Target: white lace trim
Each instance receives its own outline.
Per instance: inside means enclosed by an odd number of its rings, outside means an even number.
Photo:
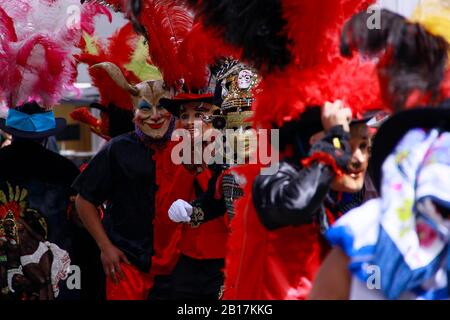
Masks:
[[[57,245],[52,243],[46,242],[46,244],[49,248],[53,255],[53,259],[51,271],[52,284],[55,298],[59,295],[59,289],[58,285],[59,281],[66,279],[70,271],[70,267],[71,261],[68,253],[64,250],[60,249]]]
[[[40,242],[38,248],[33,254],[29,255],[22,256],[20,257],[20,261],[22,266],[25,266],[29,264],[38,264],[42,256],[49,250],[48,246],[42,242]]]
[[[22,266],[25,266],[32,263],[38,264],[42,256],[49,250],[52,252],[53,258],[51,269],[51,280],[53,292],[56,298],[59,294],[59,288],[58,283],[62,280],[66,279],[70,270],[70,265],[71,261],[69,256],[66,251],[61,249],[55,244],[48,242],[40,242],[38,249],[34,253],[30,255],[22,256],[20,259]]]
[[[22,268],[22,266],[20,266],[17,268],[7,270],[7,277],[8,287],[11,292],[14,293],[15,291],[12,286],[12,282],[13,278],[16,274],[23,275]]]

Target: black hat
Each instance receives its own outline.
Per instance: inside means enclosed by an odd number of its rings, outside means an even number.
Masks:
[[[107,135],[112,138],[129,132],[134,131],[135,125],[133,121],[134,117],[134,111],[122,108],[118,106],[113,103],[111,103],[106,107],[101,104],[97,103],[92,103],[89,107],[97,109],[106,114],[108,118],[108,130]]]
[[[371,170],[371,176],[373,179],[374,185],[378,191],[380,191],[382,170],[382,166],[384,162],[407,132],[414,128],[422,128],[426,129],[439,128],[446,131],[450,131],[450,99],[438,107],[416,108],[400,112],[394,115],[385,122],[380,128],[374,139],[372,150],[372,154],[370,162]]]
[[[292,147],[293,154],[292,159],[301,159],[306,157],[311,147],[310,140],[312,136],[324,130],[321,119],[321,112],[322,108],[319,106],[309,106],[299,119],[286,122],[283,125],[279,130],[280,137],[279,146],[281,153]]]
[[[14,137],[29,139],[43,139],[57,134],[65,128],[66,124],[66,120],[62,118],[55,118],[53,111],[48,111],[40,107],[39,104],[33,101],[24,104],[14,109],[9,109],[7,119],[0,119],[0,129],[10,134]]]
[[[182,105],[189,103],[196,102],[203,103],[214,104],[215,101],[214,94],[199,94],[181,93],[174,97],[173,99],[163,98],[160,101],[161,106],[164,108],[176,117],[179,118],[180,113]]]

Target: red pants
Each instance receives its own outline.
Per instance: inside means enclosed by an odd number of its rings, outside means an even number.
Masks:
[[[153,277],[150,273],[146,273],[142,272],[135,267],[121,262],[120,266],[125,276],[125,277],[122,281],[118,273],[115,277],[118,277],[119,283],[115,284],[110,277],[107,277],[106,284],[106,300],[146,300],[148,296],[149,291],[153,285]]]

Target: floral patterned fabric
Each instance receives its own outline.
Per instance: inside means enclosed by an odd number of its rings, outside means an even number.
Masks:
[[[351,211],[339,220],[326,234],[332,244],[340,246],[350,259],[349,269],[357,280],[367,283],[374,280],[374,270],[378,270],[379,286],[373,290],[379,290],[387,299],[398,299],[406,296],[418,299],[445,299],[449,297],[447,277],[450,267],[448,260],[450,227],[449,219],[444,219],[440,213],[450,207],[450,133],[437,130],[426,131],[421,129],[413,129],[408,132],[383,164],[383,175],[381,193],[381,198],[371,200],[364,205]]]

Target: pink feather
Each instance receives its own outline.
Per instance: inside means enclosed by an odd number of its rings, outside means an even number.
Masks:
[[[97,3],[89,2],[84,5],[83,13],[81,16],[81,27],[84,31],[90,35],[94,34],[95,28],[95,17],[99,15],[103,15],[107,17],[110,24],[112,21],[112,15],[110,11],[106,7],[101,5]]]
[[[94,29],[94,17],[99,14],[105,15],[111,20],[111,13],[105,8],[96,4],[81,5],[79,0],[0,0],[0,31],[2,35],[0,39],[0,69],[2,73],[0,80],[0,99],[6,103],[8,107],[14,107],[30,100],[35,100],[45,107],[51,107],[57,103],[67,89],[72,87],[76,73],[75,55],[77,52],[83,29],[92,33]],[[69,22],[77,22],[77,13],[81,20],[79,24]]]
[[[15,32],[13,20],[7,14],[0,6],[0,33],[5,40],[3,41],[9,41],[13,42],[17,41],[17,36]]]

